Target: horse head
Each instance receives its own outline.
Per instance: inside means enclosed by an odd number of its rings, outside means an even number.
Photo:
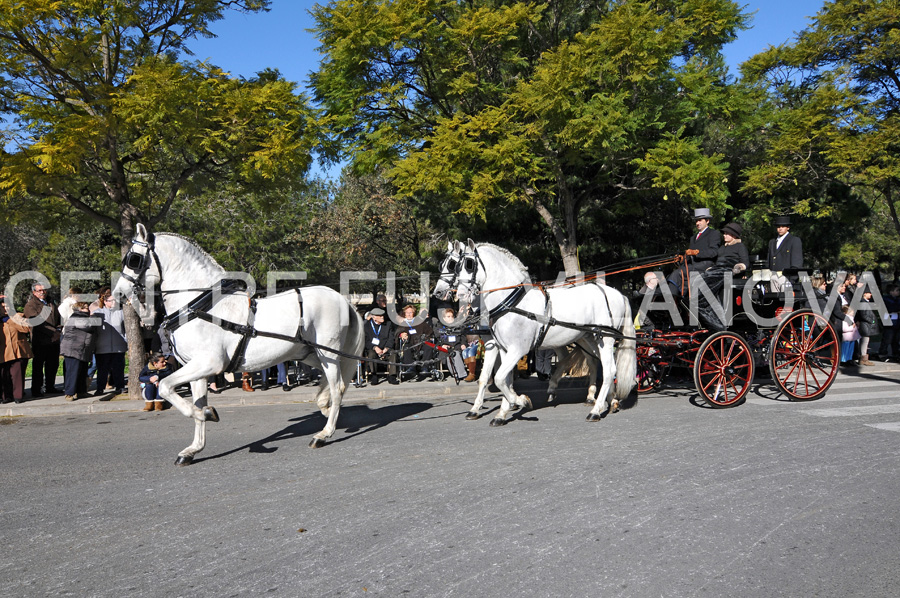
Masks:
[[[432,295],[439,300],[447,300],[451,297],[452,292],[456,290],[456,280],[458,267],[462,250],[462,244],[458,241],[448,241],[447,253],[440,267],[440,273]]]
[[[466,245],[459,244],[461,251],[457,267],[456,282],[457,296],[461,302],[470,304],[478,298],[481,288],[485,281],[485,272],[475,244],[473,240],[469,239]]]
[[[112,292],[113,297],[118,301],[128,300],[135,308],[144,324],[148,326],[152,325],[156,315],[155,302],[152,298],[161,276],[159,262],[155,255],[155,239],[153,234],[149,232],[143,224],[138,223],[136,227],[136,234],[128,251],[123,259],[121,273]],[[147,300],[147,292],[149,288],[151,300]]]

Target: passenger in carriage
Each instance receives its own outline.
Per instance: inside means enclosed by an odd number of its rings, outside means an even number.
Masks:
[[[685,252],[686,259],[667,279],[672,288],[673,295],[677,296],[687,294],[690,274],[692,272],[702,273],[714,265],[721,242],[721,237],[719,232],[709,227],[709,223],[711,219],[711,214],[709,208],[699,208],[694,210],[694,216],[697,233],[692,236],[689,242],[689,247]]]
[[[726,274],[741,275],[750,267],[749,253],[745,245],[741,241],[742,227],[739,223],[733,222],[722,228],[722,233],[726,243],[718,249],[715,265],[704,272],[701,276],[703,282],[716,297],[720,296],[720,292],[724,286]],[[701,322],[714,331],[724,330],[726,326],[717,315],[704,294],[700,293],[698,297],[698,314]]]

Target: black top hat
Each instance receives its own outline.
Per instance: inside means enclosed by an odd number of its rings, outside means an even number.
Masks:
[[[728,234],[735,238],[740,239],[742,235],[742,225],[735,222],[731,222],[724,226],[720,231],[724,234]]]
[[[791,220],[790,216],[777,216],[774,221],[774,225],[777,227],[782,226],[791,226]]]

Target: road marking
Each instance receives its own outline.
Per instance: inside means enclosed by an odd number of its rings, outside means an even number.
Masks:
[[[860,380],[856,381],[848,380],[840,380],[834,383],[831,388],[841,388],[845,387],[854,388],[881,386],[897,385],[899,381],[885,380]]]
[[[867,424],[866,425],[873,428],[880,429],[893,432],[900,432],[900,422],[893,422],[889,423]]]
[[[853,401],[871,399],[900,398],[900,389],[887,390],[881,391],[863,391],[852,393],[832,393],[830,388],[825,396],[815,402]]]
[[[820,417],[836,417],[855,416],[872,415],[892,413],[900,413],[900,405],[877,405],[875,406],[859,406],[842,408],[808,409],[803,411],[803,413]]]

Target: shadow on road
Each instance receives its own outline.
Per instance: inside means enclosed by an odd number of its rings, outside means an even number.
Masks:
[[[342,406],[339,416],[337,430],[344,430],[348,434],[328,442],[330,443],[343,442],[362,434],[384,427],[392,423],[423,412],[433,407],[430,403],[406,403],[375,408],[371,408],[366,405],[356,405]],[[309,437],[317,433],[325,426],[326,418],[318,412],[290,420],[292,423],[285,428],[266,437],[221,453],[195,459],[194,463],[226,457],[232,454],[247,450],[251,453],[273,453],[279,448],[270,444]]]

